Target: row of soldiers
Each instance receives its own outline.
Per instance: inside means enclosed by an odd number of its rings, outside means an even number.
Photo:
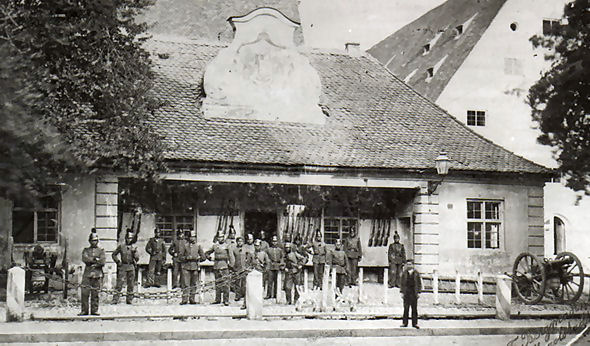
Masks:
[[[353,228],[346,240],[336,240],[334,250],[329,251],[323,241],[321,232],[317,229],[314,241],[308,244],[302,244],[300,237],[295,237],[292,243],[288,240],[280,244],[276,236],[272,237],[271,244],[265,241],[265,234],[261,230],[260,239],[254,240],[253,234],[247,234],[245,243],[242,237],[235,238],[235,232],[230,231],[226,239],[222,233],[217,234],[211,249],[204,251],[196,241],[196,232],[191,229],[188,241],[184,239],[184,231],[180,229],[168,251],[173,260],[173,286],[178,287],[179,280],[183,289],[182,304],[195,304],[196,289],[199,284],[198,275],[201,261],[212,260],[216,284],[215,304],[229,304],[230,283],[238,301],[245,296],[245,271],[255,269],[263,273],[263,280],[266,291],[266,299],[276,298],[278,273],[282,271],[285,276],[283,288],[286,292],[287,302],[292,305],[298,298],[298,291],[294,287],[302,284],[303,276],[302,269],[311,254],[314,274],[313,284],[315,288],[322,288],[322,280],[326,266],[335,268],[338,289],[342,291],[345,285],[356,285],[358,278],[358,263],[362,258],[362,246]],[[113,304],[117,304],[124,283],[127,287],[126,303],[132,304],[137,264],[139,258],[133,233],[128,232],[125,237],[125,243],[118,246],[111,256],[117,265],[117,277],[116,292],[113,297]],[[97,247],[98,238],[93,231],[89,238],[91,246],[83,251],[83,261],[86,265],[83,284],[97,289],[82,289],[82,314],[88,314],[88,299],[90,295],[92,313],[98,313],[98,290],[102,276],[102,266],[104,266],[104,251]],[[166,260],[166,247],[159,230],[155,229],[153,238],[149,239],[145,249],[150,256],[146,282],[148,286],[157,286],[156,278]],[[394,279],[390,275],[390,286],[397,285],[405,257],[403,246],[399,242],[399,237],[396,233],[389,250],[390,266]],[[295,297],[290,296],[294,288]],[[403,256],[401,264],[397,264]]]

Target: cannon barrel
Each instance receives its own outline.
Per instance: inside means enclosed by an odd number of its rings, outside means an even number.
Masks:
[[[545,259],[545,262],[550,265],[552,266],[556,266],[569,265],[575,262],[575,260],[571,257],[560,257],[562,258],[552,259],[554,260]]]

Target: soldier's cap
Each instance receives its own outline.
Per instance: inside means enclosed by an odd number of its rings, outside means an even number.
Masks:
[[[251,239],[249,238],[254,238],[253,234],[252,233],[248,233],[246,236],[246,238]]]
[[[254,242],[254,245],[261,245],[261,240],[260,239],[256,239]]]
[[[97,229],[93,228],[92,227],[91,232],[89,236],[89,241],[94,240],[99,240],[99,238],[96,232],[96,230]]]
[[[400,237],[398,233],[396,232],[395,232],[393,237],[395,238],[393,239],[398,238]]]

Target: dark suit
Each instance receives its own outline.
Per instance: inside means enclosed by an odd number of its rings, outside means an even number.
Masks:
[[[409,310],[410,306],[412,310],[412,325],[415,326],[417,325],[418,317],[417,304],[418,296],[422,289],[421,279],[420,275],[417,270],[413,269],[411,273],[406,269],[403,273],[401,279],[401,286],[400,291],[402,295],[404,303],[403,324],[407,326],[408,320]]]
[[[389,270],[388,285],[391,289],[391,287],[400,287],[400,279],[406,258],[404,245],[398,242],[396,243],[394,242],[389,245],[388,252]]]

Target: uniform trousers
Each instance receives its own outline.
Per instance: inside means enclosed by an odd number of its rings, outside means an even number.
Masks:
[[[183,269],[181,277],[182,281],[182,302],[184,303],[188,302],[195,303],[195,296],[197,288],[199,284],[199,273],[198,269],[191,270]]]
[[[101,285],[102,278],[83,278],[82,285],[89,286],[91,287],[81,287],[81,313],[86,316],[89,312],[89,299],[90,301],[90,312],[97,315],[99,306],[99,292]]]
[[[133,299],[134,287],[136,283],[135,276],[135,267],[131,267],[127,268],[119,268],[117,275],[116,292],[113,297],[113,302],[114,304],[118,303],[120,294],[125,283],[127,286],[127,293],[126,300],[127,304],[131,304]]]

